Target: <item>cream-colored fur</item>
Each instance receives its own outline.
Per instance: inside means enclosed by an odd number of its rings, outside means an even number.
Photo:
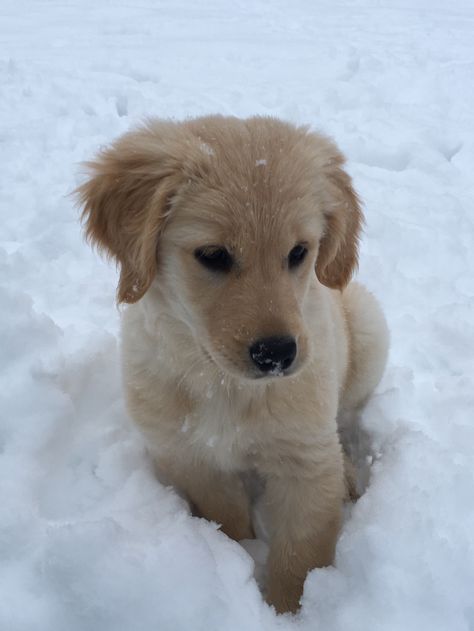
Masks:
[[[222,524],[223,531],[236,540],[252,536],[251,510],[240,474],[254,469],[265,481],[264,501],[272,526],[268,572],[267,600],[279,611],[296,610],[308,570],[332,563],[346,489],[343,457],[337,427],[338,411],[354,409],[364,402],[381,377],[387,355],[388,337],[384,318],[373,297],[360,285],[348,283],[357,262],[357,244],[362,215],[339,151],[327,138],[273,119],[208,117],[180,123],[156,121],[121,138],[90,165],[92,176],[79,190],[88,237],[120,263],[119,301],[130,303],[122,317],[123,375],[130,415],[142,430],[159,469],[189,500],[198,514]],[[288,370],[259,374],[248,351],[254,340],[290,334],[297,342],[297,356]],[[234,260],[231,270],[210,271],[195,258],[197,248],[226,248]],[[289,269],[287,254],[300,243],[308,250],[302,264]]]

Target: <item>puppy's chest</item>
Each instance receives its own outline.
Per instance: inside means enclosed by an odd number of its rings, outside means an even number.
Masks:
[[[190,447],[202,457],[215,463],[222,470],[240,470],[251,467],[256,456],[261,442],[262,424],[268,424],[269,420],[263,413],[257,419],[253,413],[241,406],[235,405],[224,397],[214,396],[204,400],[200,401],[184,419],[180,428],[181,439],[187,440]]]

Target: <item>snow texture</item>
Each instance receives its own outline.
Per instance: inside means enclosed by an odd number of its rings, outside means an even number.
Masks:
[[[252,631],[256,630],[393,631],[469,631],[474,629],[474,225],[473,221],[474,115],[474,7],[471,0],[356,0],[344,4],[330,1],[142,0],[138,3],[101,0],[2,0],[0,8],[0,275],[0,371],[0,630],[5,631]],[[381,300],[391,328],[391,353],[387,373],[361,419],[373,454],[367,491],[347,513],[334,567],[312,571],[306,582],[302,608],[298,616],[279,616],[263,602],[254,575],[254,555],[259,573],[264,551],[259,542],[247,542],[246,549],[224,537],[216,525],[191,517],[184,499],[156,481],[141,438],[127,419],[121,391],[117,336],[119,315],[113,303],[117,272],[84,244],[70,192],[82,179],[79,163],[147,115],[179,118],[214,112],[237,115],[268,114],[311,125],[333,136],[349,158],[349,169],[365,204],[367,223],[362,245],[359,277]]]

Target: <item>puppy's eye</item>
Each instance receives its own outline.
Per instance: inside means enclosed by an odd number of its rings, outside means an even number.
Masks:
[[[308,251],[304,245],[300,244],[294,247],[290,252],[288,256],[288,265],[290,269],[298,267],[304,260]]]
[[[234,262],[232,257],[228,251],[224,248],[212,247],[206,247],[202,248],[199,248],[194,251],[194,256],[203,266],[212,271],[221,272],[229,272],[232,267]]]

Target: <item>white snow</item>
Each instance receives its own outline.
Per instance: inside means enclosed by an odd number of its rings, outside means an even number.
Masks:
[[[2,0],[0,11],[0,372],[0,630],[5,631],[297,630],[352,631],[471,631],[474,627],[474,36],[474,7],[471,0],[356,0],[346,3],[318,0],[236,2],[232,0],[109,2],[105,0]],[[300,615],[279,617],[264,604],[253,576],[253,561],[244,548],[226,538],[214,525],[190,516],[185,500],[156,480],[141,439],[126,418],[121,390],[117,348],[118,312],[114,305],[116,270],[93,253],[83,241],[70,192],[81,179],[79,163],[146,116],[182,117],[215,112],[238,115],[269,114],[312,125],[335,138],[349,158],[349,168],[365,204],[367,223],[361,251],[360,278],[379,296],[389,320],[392,342],[388,372],[362,417],[374,455],[367,492],[347,514],[334,567],[313,571],[307,579]],[[247,543],[261,573],[262,545]],[[369,455],[362,444],[361,460]]]

